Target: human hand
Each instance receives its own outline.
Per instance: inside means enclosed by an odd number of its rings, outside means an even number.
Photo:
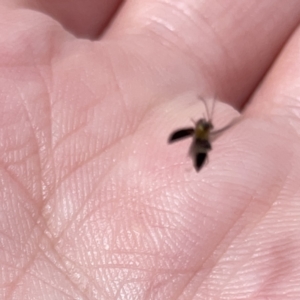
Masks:
[[[300,166],[299,111],[299,32],[292,33],[297,26],[300,15],[299,1],[266,0],[262,1],[127,1],[109,27],[105,27],[117,3],[100,1],[64,2],[16,2],[3,2],[1,8],[1,97],[0,114],[1,194],[1,298],[6,299],[263,299],[299,299],[300,226],[299,191]],[[202,104],[196,99],[197,92],[205,97],[217,95],[219,99],[240,110],[247,104],[240,122],[223,134],[214,145],[207,165],[197,174],[192,168],[192,162],[186,156],[189,141],[167,146],[167,139],[172,130],[190,123],[190,118],[202,118]],[[236,113],[224,103],[217,102],[214,117],[216,124],[230,120]],[[80,39],[71,35],[47,14],[54,16],[69,30],[79,35],[90,37],[93,41]]]

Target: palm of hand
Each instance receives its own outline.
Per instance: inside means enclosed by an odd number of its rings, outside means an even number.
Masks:
[[[299,230],[299,187],[300,170],[297,103],[295,94],[288,93],[292,79],[282,71],[290,62],[283,61],[271,74],[245,113],[245,118],[216,143],[208,165],[198,174],[189,169],[191,163],[186,157],[188,141],[171,147],[166,144],[167,135],[190,118],[197,117],[202,105],[188,95],[176,96],[186,90],[195,90],[200,81],[204,90],[211,95],[211,83],[201,81],[206,77],[196,74],[202,67],[201,57],[194,58],[177,49],[173,52],[153,36],[145,38],[142,34],[117,38],[109,32],[102,42],[79,41],[65,33],[59,26],[39,17],[35,31],[30,30],[32,23],[26,12],[21,23],[29,29],[15,32],[2,50],[2,86],[0,143],[1,147],[2,223],[1,235],[3,256],[2,269],[2,294],[8,299],[39,299],[46,294],[52,295],[52,299],[224,299],[239,299],[288,294],[298,285],[300,275],[295,266],[299,260],[299,242],[296,238]],[[263,71],[258,69],[241,88],[230,77],[226,84],[215,75],[212,86],[229,98],[244,98]],[[235,115],[227,106],[218,103],[215,118]],[[273,40],[273,49],[264,50],[274,54],[281,41]],[[252,53],[244,59],[250,70]],[[298,46],[291,45],[287,57]],[[287,96],[277,96],[282,89]],[[242,86],[246,75],[239,79]],[[11,19],[21,17],[11,13]],[[274,90],[274,81],[280,88]]]

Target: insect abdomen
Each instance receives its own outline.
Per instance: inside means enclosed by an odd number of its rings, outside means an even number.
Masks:
[[[195,138],[193,142],[190,149],[190,156],[192,157],[194,164],[194,166],[197,172],[201,169],[205,162],[207,158],[208,153],[211,149],[211,145],[209,141],[210,140],[203,139],[199,139]]]

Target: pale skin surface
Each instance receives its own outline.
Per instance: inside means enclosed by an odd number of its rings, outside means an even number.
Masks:
[[[102,31],[118,3],[103,1],[71,1],[62,9],[55,0],[46,7],[40,2],[11,1],[1,2],[0,13],[1,48],[0,149],[1,160],[0,171],[0,248],[1,254],[0,299],[286,299],[300,299],[300,32],[296,29],[300,19],[300,4],[299,0],[153,1],[127,1],[104,34],[95,39]],[[168,135],[175,129],[192,124],[191,119],[203,117],[203,105],[194,97],[198,93],[205,97],[215,96],[239,110],[247,103],[240,122],[223,134],[214,145],[207,165],[197,174],[192,168],[192,161],[186,156],[190,140],[167,145]],[[225,123],[235,115],[231,108],[217,101],[213,121]],[[53,17],[54,15],[74,36],[66,31]],[[79,39],[76,35],[89,37],[94,40]],[[85,16],[80,15],[81,8],[85,10]]]

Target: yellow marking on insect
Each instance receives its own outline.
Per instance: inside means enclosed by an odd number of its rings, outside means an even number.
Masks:
[[[208,140],[210,136],[210,129],[204,129],[203,126],[200,126],[195,128],[195,137],[199,139]]]

